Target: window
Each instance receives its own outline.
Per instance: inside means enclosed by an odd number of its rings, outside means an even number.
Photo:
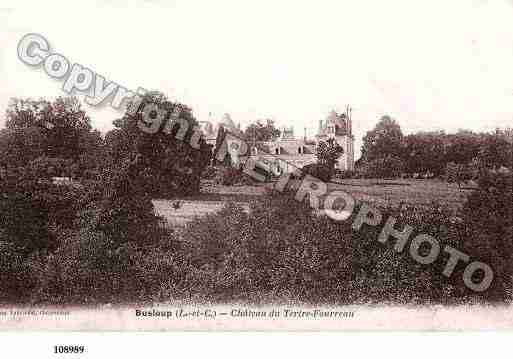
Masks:
[[[275,154],[279,155],[277,154],[279,154],[279,150],[277,147],[275,150]]]
[[[302,148],[300,147],[298,147],[298,154],[301,154],[302,152]]]

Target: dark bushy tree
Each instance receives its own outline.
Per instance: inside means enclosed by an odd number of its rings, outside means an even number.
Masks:
[[[378,158],[382,158],[387,156],[400,157],[403,152],[403,135],[400,126],[395,120],[388,116],[383,116],[379,121],[373,130],[367,132],[363,138],[362,153],[362,157],[367,161],[371,161]]]
[[[319,164],[326,166],[333,172],[335,170],[335,166],[338,160],[344,153],[343,147],[338,144],[332,137],[326,141],[320,141],[317,147],[316,152],[317,159]]]
[[[301,170],[301,178],[305,178],[303,176],[307,174],[314,177],[324,182],[329,182],[334,174],[332,170],[327,166],[319,163],[312,163],[314,164],[309,164],[304,166]]]
[[[481,165],[493,169],[498,169],[502,166],[512,168],[513,164],[513,145],[512,138],[508,137],[507,131],[496,130],[494,133],[487,134],[483,134],[479,151],[478,156]]]
[[[445,135],[442,130],[439,132],[420,132],[406,136],[404,139],[404,150],[403,159],[405,166],[404,170],[409,173],[425,173],[430,172],[435,176],[439,176],[444,173],[445,165]]]
[[[469,194],[463,210],[463,217],[466,224],[466,241],[468,246],[479,253],[479,259],[493,268],[495,275],[490,291],[498,296],[506,292],[511,299],[513,295],[513,176],[511,170],[486,170],[481,172],[478,182],[478,188]]]
[[[446,154],[445,159],[446,163],[453,162],[457,164],[467,164],[469,163],[478,156],[481,144],[481,136],[478,134],[471,131],[461,130],[456,133],[447,135],[446,140],[447,145],[446,148]]]
[[[395,178],[399,176],[402,172],[404,167],[401,158],[393,156],[385,156],[364,163],[362,170],[362,176],[369,178]]]
[[[80,204],[80,189],[76,187],[60,186],[52,183],[52,176],[77,177],[79,170],[79,158],[92,147],[84,146],[84,138],[91,134],[90,120],[82,109],[77,99],[73,98],[58,98],[54,101],[25,99],[12,99],[7,110],[6,127],[0,134],[0,148],[4,155],[0,161],[0,213],[2,220],[0,227],[1,241],[13,245],[19,253],[27,255],[39,249],[55,249],[55,234],[64,229],[73,227]]]
[[[400,126],[395,120],[388,116],[383,116],[379,121],[373,130],[367,132],[363,139],[362,152],[362,157],[358,166],[362,176],[379,178],[399,176],[404,168],[403,160],[404,150],[404,138]]]
[[[106,190],[102,201],[101,201],[99,213],[95,229],[104,232],[111,241],[114,247],[130,242],[143,242],[151,241],[157,227],[159,219],[155,214],[154,208],[149,193],[149,189],[148,173],[145,169],[140,156],[131,161],[126,160],[119,166],[112,170],[109,178],[106,182]]]
[[[89,117],[82,109],[79,101],[76,97],[60,98],[52,102],[43,99],[37,100],[12,98],[7,111],[6,128],[0,131],[0,149],[4,155],[0,161],[0,165],[11,168],[27,166],[31,161],[42,158],[71,161],[79,167],[74,170],[73,176],[81,177],[87,172],[93,172],[106,167],[108,163],[107,155],[101,134],[96,130],[92,130]]]
[[[136,111],[129,111],[120,119],[114,121],[115,129],[106,134],[106,141],[113,161],[118,163],[138,157],[139,169],[150,172],[148,192],[153,196],[171,197],[177,195],[185,195],[199,192],[200,177],[201,173],[211,160],[211,146],[206,143],[202,137],[199,141],[199,149],[194,148],[189,144],[189,140],[193,134],[198,121],[193,117],[191,109],[183,105],[169,101],[162,93],[153,92],[144,96]],[[143,121],[143,113],[144,105],[155,104],[165,115],[159,127],[151,133],[141,130],[140,125]],[[185,120],[188,125],[183,140],[176,138],[177,132],[182,130],[177,120],[172,117],[175,110],[178,115],[178,119]]]
[[[65,158],[77,161],[83,152],[89,148],[83,148],[83,138],[89,134],[92,130],[89,118],[81,108],[80,102],[74,97],[63,98],[59,97],[55,101],[24,99],[12,99],[7,111],[6,128],[8,133],[11,137],[7,142],[9,155],[13,156],[18,155],[19,159],[16,164],[24,165],[29,161],[41,156]]]
[[[18,252],[27,255],[36,250],[50,247],[53,237],[50,231],[50,211],[45,200],[45,193],[50,185],[38,183],[38,178],[25,168],[21,167],[13,168],[4,169],[0,181],[0,215],[1,219],[0,234],[0,241],[4,243],[8,243],[14,246]]]

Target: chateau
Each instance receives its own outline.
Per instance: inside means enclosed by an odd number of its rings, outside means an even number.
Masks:
[[[333,138],[343,148],[344,152],[336,165],[337,170],[354,170],[354,138],[352,131],[351,109],[347,107],[345,112],[341,114],[331,111],[325,120],[320,120],[317,132],[314,138],[307,138],[306,131],[303,137],[297,138],[292,127],[282,127],[280,137],[272,141],[247,142],[250,147],[250,155],[257,157],[272,168],[275,173],[291,172],[296,168],[301,168],[306,165],[316,163],[316,147],[319,142]],[[215,145],[219,129],[221,126],[238,136],[242,136],[240,125],[236,126],[228,114],[225,114],[219,123],[215,124],[211,121],[200,122],[201,127],[207,143]]]

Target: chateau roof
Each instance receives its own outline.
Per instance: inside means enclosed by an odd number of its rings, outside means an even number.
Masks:
[[[339,136],[343,136],[348,134],[347,117],[345,113],[339,114],[332,110],[324,121],[321,120],[320,125],[319,132],[319,136],[324,136],[328,134],[328,127],[335,127],[335,135]]]

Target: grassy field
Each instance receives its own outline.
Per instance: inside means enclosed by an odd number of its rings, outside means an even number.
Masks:
[[[401,202],[416,206],[423,206],[430,205],[433,201],[454,209],[461,207],[472,188],[468,187],[460,190],[456,184],[450,184],[444,181],[431,179],[431,180],[402,179],[392,180],[360,179],[349,179],[347,180],[338,180],[336,184],[332,182],[329,186],[330,190],[339,188],[353,195],[356,199],[382,206],[390,205],[395,206],[399,205]]]
[[[399,179],[395,180],[367,179],[346,179],[330,183],[327,188],[331,191],[339,189],[348,192],[358,200],[370,203],[379,206],[397,206],[401,203],[417,206],[426,206],[435,202],[451,208],[455,210],[462,206],[471,188],[459,189],[457,185],[438,180]],[[157,212],[166,218],[170,225],[182,225],[196,217],[200,217],[206,214],[216,212],[222,208],[224,203],[228,201],[234,201],[247,208],[249,202],[264,194],[267,188],[271,188],[273,184],[261,184],[253,186],[227,186],[215,185],[211,182],[205,181],[202,185],[201,194],[191,197],[185,197],[174,200],[153,200]]]

